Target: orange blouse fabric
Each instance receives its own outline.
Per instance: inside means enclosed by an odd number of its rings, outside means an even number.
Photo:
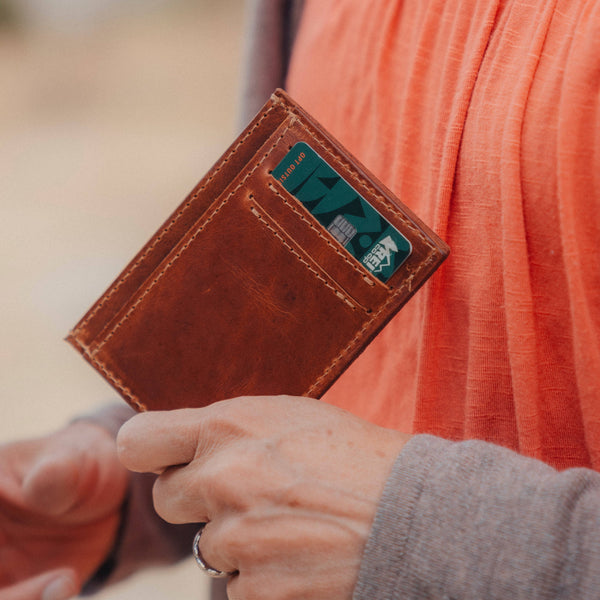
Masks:
[[[452,247],[451,257],[326,395],[325,399],[380,425],[413,432],[427,432],[453,440],[478,438],[506,446],[560,468],[579,466],[600,467],[600,0],[307,0],[288,71],[287,90]]]

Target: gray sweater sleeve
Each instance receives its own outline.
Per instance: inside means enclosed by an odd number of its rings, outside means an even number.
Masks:
[[[386,486],[365,552],[354,600],[380,599],[501,600],[596,599],[600,597],[600,474],[584,469],[572,469],[560,473],[542,463],[490,444],[474,441],[454,443],[421,434],[413,438],[399,456]]]
[[[365,551],[354,600],[405,600],[438,599],[443,600],[570,599],[585,600],[600,598],[600,474],[584,469],[573,469],[560,473],[540,462],[487,443],[475,441],[452,443],[427,435],[414,436],[399,455],[386,485]],[[132,481],[119,541],[104,566],[86,588],[86,593],[122,578],[140,567],[177,560],[189,554],[196,525],[174,526],[161,521],[152,508],[151,488],[154,476],[136,475]],[[116,433],[118,426],[132,414],[123,407],[115,406],[85,418]]]

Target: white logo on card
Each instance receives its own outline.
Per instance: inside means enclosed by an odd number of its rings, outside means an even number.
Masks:
[[[363,264],[373,273],[380,273],[385,268],[389,267],[392,263],[392,255],[398,252],[398,248],[392,237],[388,235],[375,245],[367,255],[362,260]]]

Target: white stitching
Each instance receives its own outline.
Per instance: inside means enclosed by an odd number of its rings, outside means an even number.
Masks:
[[[353,339],[340,352],[325,369],[321,375],[303,395],[310,396],[314,389],[318,387],[321,382],[335,366],[339,361],[351,348],[358,340],[362,336],[364,332],[371,324],[387,307],[393,299],[394,299],[412,284],[413,280],[425,266],[429,265],[436,254],[432,251],[422,263],[420,263],[419,268],[411,274],[395,292],[389,296],[387,300],[375,314],[369,320],[364,323],[362,328],[357,333]]]
[[[94,355],[101,349],[120,327],[123,322],[126,321],[166,272],[180,257],[189,247],[196,238],[205,228],[210,223],[214,217],[231,198],[245,183],[246,181],[266,159],[276,147],[278,142],[282,139],[289,128],[285,127],[277,139],[273,141],[271,148],[265,153],[261,159],[246,175],[238,184],[206,218],[202,223],[179,250],[147,286],[135,303],[131,305],[123,317],[113,327],[96,347],[93,352]]]
[[[254,126],[226,155],[215,170],[187,202],[181,207],[179,211],[156,237],[152,243],[133,265],[127,269],[127,270],[102,299],[101,301],[77,327],[73,332],[75,335],[88,324],[91,319],[96,315],[140,264],[153,250],[204,190],[213,178],[217,175],[230,159],[231,157],[262,122],[274,108],[274,104],[266,110]]]
[[[129,398],[132,403],[141,411],[145,411],[147,408],[129,388],[125,386],[121,379],[118,378],[113,372],[109,370],[103,362],[93,357],[94,363],[117,388],[122,394]]]
[[[357,308],[353,302],[344,294],[330,283],[296,251],[283,237],[274,227],[269,224],[264,216],[253,206],[249,208],[251,212],[267,229],[271,231],[274,236],[278,238],[283,245],[316,277],[328,288],[334,293],[337,298],[342,300],[354,310]]]
[[[289,202],[287,198],[280,193],[270,182],[268,185],[274,194],[275,194],[305,223],[333,250],[369,285],[373,288],[377,284],[366,274],[361,271],[359,266],[354,263],[329,237],[324,234],[321,227],[316,227],[305,215]]]

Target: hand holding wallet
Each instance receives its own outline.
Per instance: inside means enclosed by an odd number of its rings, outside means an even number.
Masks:
[[[66,338],[136,410],[157,410],[203,406],[226,397],[289,394],[319,398],[445,259],[449,248],[282,90],[277,90],[259,113]]]

